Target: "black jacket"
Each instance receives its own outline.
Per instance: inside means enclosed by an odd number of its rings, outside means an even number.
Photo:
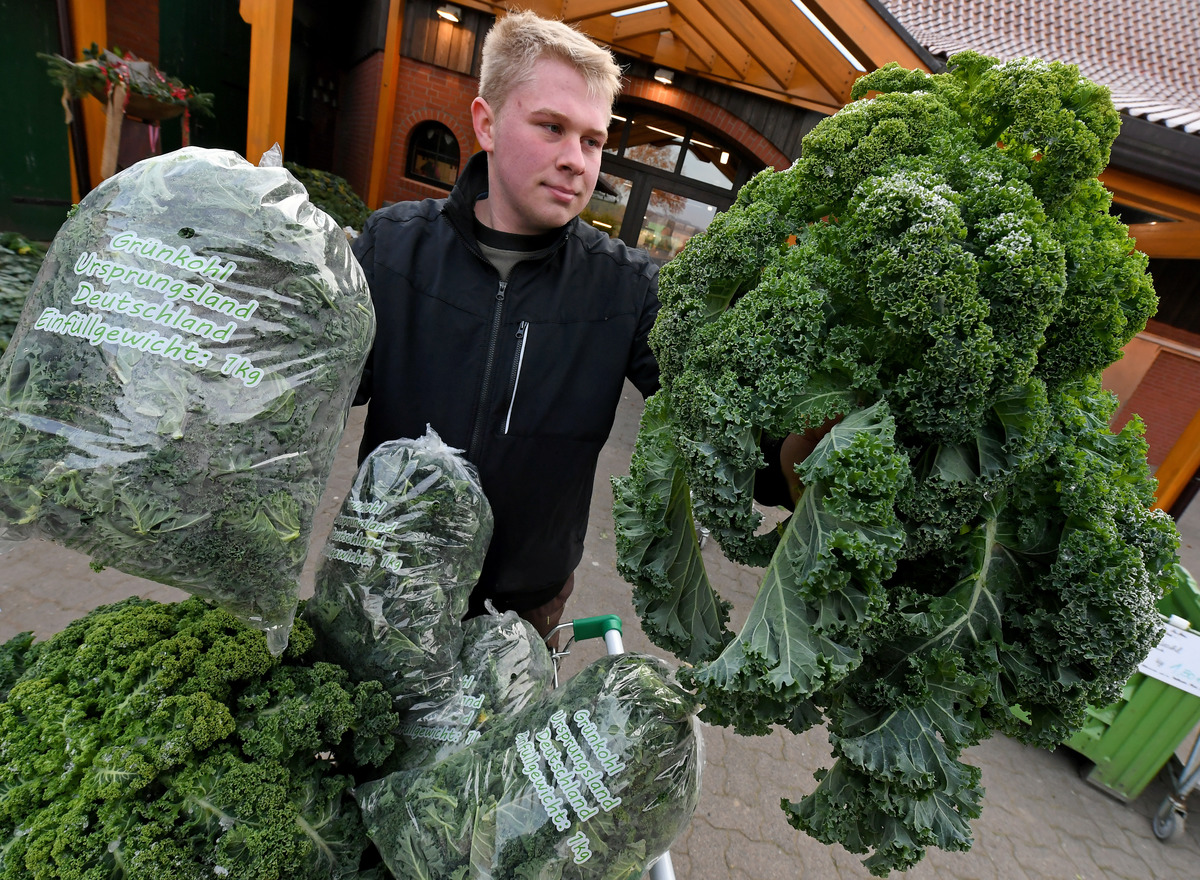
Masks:
[[[371,286],[378,330],[356,403],[370,399],[360,459],[385,440],[423,435],[428,425],[476,465],[495,516],[495,530],[475,599],[492,598],[502,610],[534,608],[554,597],[581,558],[598,455],[609,434],[626,376],[647,396],[658,388],[658,368],[646,340],[657,313],[657,267],[642,253],[576,219],[564,227],[552,252],[541,260],[517,263],[505,285],[480,251],[473,232],[474,202],[487,188],[486,153],[473,156],[448,199],[400,203],[373,213],[353,248]]]

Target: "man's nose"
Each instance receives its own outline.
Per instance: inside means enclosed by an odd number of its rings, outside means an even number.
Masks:
[[[564,146],[559,158],[560,167],[571,170],[575,174],[582,174],[585,169],[582,144],[573,139],[564,139]]]

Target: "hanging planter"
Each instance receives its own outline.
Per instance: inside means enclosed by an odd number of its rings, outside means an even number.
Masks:
[[[212,117],[212,94],[198,92],[133,54],[116,48],[100,50],[94,42],[91,48],[83,51],[84,61],[73,62],[63,56],[39,53],[39,57],[47,61],[49,76],[63,86],[62,100],[68,124],[73,120],[68,100],[91,95],[105,104],[109,120],[106,136],[104,160],[101,167],[101,179],[115,173],[116,153],[122,121],[127,116],[156,126],[164,120],[181,117],[183,146],[190,145],[190,118],[193,111]]]

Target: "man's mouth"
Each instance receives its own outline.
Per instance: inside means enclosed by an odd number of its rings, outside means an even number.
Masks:
[[[572,201],[578,195],[577,191],[572,188],[548,184],[547,187],[554,196],[560,200],[567,202]]]

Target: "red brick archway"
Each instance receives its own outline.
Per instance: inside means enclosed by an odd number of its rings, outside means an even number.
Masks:
[[[628,79],[620,97],[669,107],[675,112],[725,135],[728,139],[737,144],[746,152],[756,157],[765,165],[784,170],[790,166],[791,160],[762,135],[743,120],[721,107],[701,97],[676,88],[663,85],[655,81],[636,77]]]

